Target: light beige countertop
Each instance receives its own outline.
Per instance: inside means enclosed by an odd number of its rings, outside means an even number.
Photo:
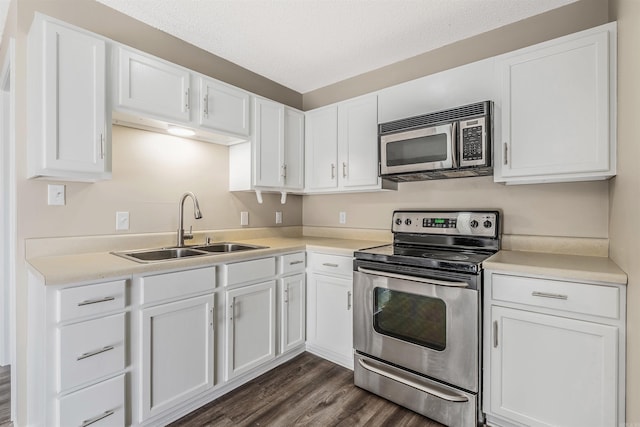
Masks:
[[[98,252],[68,255],[35,257],[27,260],[31,271],[44,285],[55,285],[107,280],[121,279],[132,275],[157,273],[188,268],[202,267],[270,256],[278,254],[305,250],[352,257],[355,250],[386,244],[380,241],[310,237],[267,237],[265,238],[234,240],[234,242],[264,246],[268,248],[239,252],[146,263],[140,263],[117,256],[107,252]]]
[[[488,270],[496,270],[516,273],[531,274],[569,280],[592,282],[599,282],[615,284],[627,284],[627,276],[609,257],[603,257],[520,251],[509,251],[503,250],[483,262],[483,269]]]

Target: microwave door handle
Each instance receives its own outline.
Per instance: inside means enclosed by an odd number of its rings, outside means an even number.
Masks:
[[[382,271],[369,269],[368,268],[358,267],[358,272],[396,279],[413,281],[418,282],[435,285],[441,286],[454,287],[469,287],[468,283],[464,282],[452,282],[426,278]]]
[[[458,127],[457,129],[458,122],[451,123],[451,136],[450,147],[452,159],[452,166],[454,169],[458,168],[458,155],[457,151],[458,145]]]

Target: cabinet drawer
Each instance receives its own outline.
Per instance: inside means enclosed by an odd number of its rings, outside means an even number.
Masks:
[[[143,277],[141,279],[141,304],[147,304],[153,302],[176,298],[183,296],[210,291],[214,289],[216,284],[215,271],[215,267],[207,267],[209,268],[196,269]]]
[[[112,311],[122,309],[126,306],[125,295],[125,280],[116,281],[63,289],[58,291],[58,302],[57,321],[65,321],[73,319]]]
[[[58,391],[62,391],[117,372],[125,368],[125,313],[101,318],[59,328],[59,355],[60,371]]]
[[[619,288],[613,287],[542,279],[492,274],[492,299],[585,314],[617,319],[619,315]]]
[[[278,257],[279,274],[288,274],[292,273],[301,272],[305,270],[305,252],[300,252],[298,253],[289,254]]]
[[[59,426],[78,426],[82,427],[89,426],[125,426],[125,379],[124,374],[114,378],[63,397],[59,401]]]
[[[275,258],[271,257],[267,258],[247,261],[230,264],[222,265],[224,281],[226,286],[246,282],[273,277],[276,275],[276,269]]]
[[[353,258],[344,256],[333,255],[317,253],[309,253],[309,265],[314,272],[319,272],[348,277],[352,277],[353,271]]]

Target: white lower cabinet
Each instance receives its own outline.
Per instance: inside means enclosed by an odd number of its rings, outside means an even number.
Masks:
[[[29,274],[29,306],[38,308],[29,311],[28,334],[29,350],[27,360],[27,408],[28,416],[25,424],[32,426],[105,426],[124,425],[129,406],[126,399],[127,394],[125,388],[128,358],[126,279],[100,283],[80,283],[65,285],[44,285],[37,276]]]
[[[487,424],[501,426],[574,426],[613,427],[624,424],[624,288],[485,272],[487,280],[485,299],[485,367],[484,411],[487,415]]]
[[[132,302],[134,312],[131,338],[133,367],[132,372],[132,418],[135,425],[157,425],[183,404],[211,389],[214,384],[214,348],[216,267],[207,267],[135,277],[133,281]]]
[[[343,366],[353,368],[352,295],[353,282],[351,269],[352,261],[351,257],[323,254],[309,253],[309,269],[307,303],[307,346],[308,350]]]
[[[274,280],[238,288],[226,292],[227,309],[226,324],[227,337],[226,356],[226,380],[231,379],[260,365],[275,358],[276,325],[276,302],[275,298],[276,290],[276,283]]]
[[[280,312],[280,353],[285,353],[302,345],[305,343],[306,307],[306,283],[304,274],[298,274],[293,276],[287,277],[280,279],[278,283],[281,307]]]
[[[142,418],[145,419],[187,400],[213,386],[214,348],[214,331],[213,326],[214,304],[214,294],[208,294],[147,308],[141,311],[142,325],[142,358],[141,362],[142,386]]]

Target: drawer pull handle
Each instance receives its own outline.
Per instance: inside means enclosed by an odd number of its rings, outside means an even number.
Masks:
[[[295,261],[292,261],[288,264],[290,265],[294,265],[301,264],[305,261],[299,260]]]
[[[100,299],[86,300],[81,302],[77,304],[79,307],[98,303],[113,301],[115,300],[115,297],[109,296],[111,297],[98,298]]]
[[[109,410],[93,418],[89,419],[83,421],[80,427],[85,427],[95,423],[112,415],[116,412],[112,410]]]
[[[114,346],[106,346],[101,349],[88,352],[84,353],[76,358],[78,361],[97,355],[114,349]]]
[[[535,297],[551,298],[554,299],[567,300],[568,296],[567,295],[543,292],[533,291],[531,295]]]
[[[338,266],[339,268],[339,265],[334,263],[323,263],[322,265],[324,266],[337,268]]]

